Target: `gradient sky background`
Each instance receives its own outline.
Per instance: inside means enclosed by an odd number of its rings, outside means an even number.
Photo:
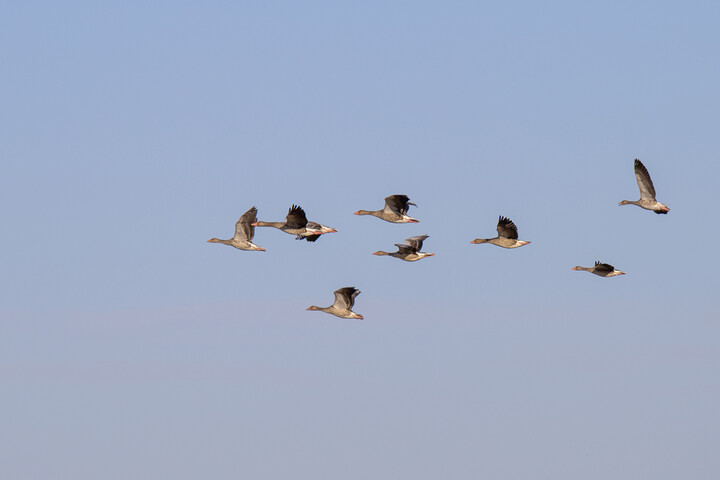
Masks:
[[[717,193],[720,186],[720,5],[712,2],[277,2],[245,2],[5,2],[0,9],[1,108],[0,119],[0,202],[3,218],[0,323],[0,477],[18,479],[195,479],[200,478],[297,479],[501,478],[505,479],[720,478],[720,331]],[[258,229],[255,239],[267,252],[243,252],[205,240],[231,237],[236,219],[254,204],[261,220],[282,220],[292,202],[304,206],[310,219],[339,229],[311,245],[272,229]],[[670,214],[661,216],[617,202],[639,198],[632,165],[636,156],[645,163]],[[351,213],[381,208],[385,195],[409,194],[418,225],[395,225]],[[366,320],[352,321],[304,310],[308,305],[330,305],[334,289],[352,284],[362,291],[354,307]],[[370,254],[418,233],[430,235],[424,249],[437,255],[413,264]],[[498,214],[512,218],[531,245],[515,250],[468,243],[474,238],[494,236]],[[570,269],[599,259],[629,273],[609,280]]]

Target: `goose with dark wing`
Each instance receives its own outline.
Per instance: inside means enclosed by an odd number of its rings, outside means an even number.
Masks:
[[[634,168],[636,179],[640,192],[641,196],[638,201],[634,201],[622,200],[618,205],[626,205],[631,204],[639,206],[644,209],[653,211],[657,214],[667,214],[670,210],[665,204],[659,203],[656,199],[656,194],[654,186],[648,171],[644,164],[638,159],[634,159]]]
[[[308,223],[305,212],[300,206],[292,205],[289,210],[285,222],[271,222],[257,221],[251,224],[254,226],[263,227],[274,227],[286,233],[294,235],[299,239],[309,236],[322,234],[321,230],[308,227]]]
[[[411,237],[405,240],[404,244],[395,244],[398,248],[397,252],[376,251],[373,255],[384,256],[391,256],[406,261],[413,262],[423,258],[435,255],[434,253],[419,252],[421,251],[424,240],[428,238],[428,235],[417,236]]]
[[[616,269],[612,265],[596,261],[594,267],[585,267],[579,266],[573,267],[573,270],[583,271],[587,271],[596,275],[603,277],[610,277],[614,276],[623,275],[626,273]]]
[[[356,215],[371,215],[392,223],[418,223],[419,221],[408,216],[407,212],[410,205],[417,206],[409,200],[408,196],[400,194],[385,197],[385,205],[383,209],[374,211],[359,210],[354,213]]]
[[[505,248],[517,248],[532,243],[529,241],[518,240],[518,231],[516,226],[513,221],[506,217],[500,216],[497,227],[498,236],[493,238],[485,239],[478,238],[470,242],[474,244],[489,243]]]
[[[360,294],[360,291],[354,287],[344,287],[334,291],[335,301],[330,307],[324,307],[310,306],[305,310],[316,310],[331,314],[341,318],[354,319],[363,319],[364,317],[356,313],[351,310],[354,305],[355,297]]]
[[[252,241],[254,237],[254,233],[255,229],[254,224],[257,220],[257,208],[254,206],[244,213],[236,223],[234,236],[230,239],[225,240],[216,238],[211,238],[206,242],[213,243],[220,243],[232,246],[237,249],[249,251],[266,251],[265,248],[255,245]]]

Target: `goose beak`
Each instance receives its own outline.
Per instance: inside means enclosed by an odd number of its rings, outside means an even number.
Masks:
[[[353,214],[355,215],[359,215],[359,211],[357,211]]]
[[[251,222],[251,226],[257,226],[257,222],[253,222],[252,224]]]

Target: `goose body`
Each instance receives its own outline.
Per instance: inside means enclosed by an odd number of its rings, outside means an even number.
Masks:
[[[308,223],[305,212],[300,206],[292,205],[289,210],[285,222],[269,222],[257,221],[251,224],[254,226],[263,227],[274,227],[286,233],[294,235],[301,239],[308,236],[323,234],[323,232],[308,227]]]
[[[416,205],[408,200],[410,199],[405,195],[398,194],[385,197],[385,205],[383,209],[374,211],[359,210],[353,214],[358,215],[371,215],[392,223],[418,223],[419,221],[408,216],[407,213],[409,205]]]
[[[206,242],[213,243],[220,243],[228,245],[241,250],[252,251],[265,251],[265,248],[260,247],[252,243],[255,229],[254,224],[257,220],[257,210],[254,206],[244,213],[236,223],[234,236],[230,239],[225,240],[216,238],[211,238]]]
[[[314,231],[318,231],[319,233],[303,236],[300,235],[296,236],[296,239],[300,240],[304,239],[309,242],[313,242],[317,240],[322,234],[329,233],[335,233],[338,231],[336,229],[314,222],[308,221],[306,228]]]
[[[623,275],[626,273],[616,269],[611,265],[597,261],[593,267],[585,267],[579,266],[573,267],[573,270],[587,271],[596,275],[604,277],[610,277],[614,276]]]
[[[344,287],[334,291],[335,301],[330,307],[324,307],[310,306],[305,310],[316,310],[331,314],[341,318],[354,319],[363,319],[364,317],[356,313],[351,310],[354,305],[355,297],[361,292],[354,287]]]
[[[430,253],[420,252],[424,240],[428,238],[428,235],[417,236],[411,237],[405,240],[404,244],[395,244],[398,248],[398,252],[391,252],[377,251],[372,255],[385,256],[391,256],[405,261],[412,262],[419,260],[423,258],[435,255],[434,253]]]
[[[518,240],[518,231],[516,225],[507,217],[500,216],[496,229],[498,233],[497,237],[486,239],[479,238],[470,242],[474,244],[489,243],[505,248],[517,248],[528,244],[532,242],[526,241]]]
[[[657,214],[667,214],[670,210],[665,204],[659,203],[656,199],[656,194],[654,186],[648,171],[644,165],[639,159],[634,159],[634,171],[641,196],[638,201],[634,201],[622,200],[618,205],[627,205],[629,204],[636,205],[644,209],[653,211]]]

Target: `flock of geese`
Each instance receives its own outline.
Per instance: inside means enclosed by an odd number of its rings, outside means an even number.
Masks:
[[[252,251],[265,251],[265,249],[253,243],[255,227],[273,227],[291,235],[295,235],[296,239],[314,242],[323,234],[337,232],[333,228],[308,220],[304,211],[300,206],[292,205],[284,222],[265,222],[257,220],[257,210],[254,206],[244,213],[236,223],[234,236],[226,240],[211,237],[208,242],[225,244],[241,250]],[[632,204],[659,214],[667,214],[670,209],[664,204],[658,202],[652,180],[647,169],[639,159],[634,159],[634,170],[640,193],[640,199],[636,201],[622,200],[619,205]],[[418,223],[419,221],[407,215],[410,205],[417,206],[405,195],[397,194],[386,197],[383,209],[373,211],[357,210],[354,215],[370,215],[392,223]],[[341,318],[356,319],[363,319],[363,316],[352,311],[355,299],[360,292],[356,287],[344,287],[334,291],[334,303],[327,307],[310,306],[306,310],[316,310],[331,314]],[[497,226],[497,236],[492,238],[477,238],[470,243],[477,244],[488,243],[505,248],[512,249],[524,246],[532,242],[518,239],[518,230],[513,221],[506,217],[500,216]],[[394,252],[377,251],[373,255],[390,256],[409,262],[417,261],[435,254],[421,251],[428,234],[407,238],[403,244],[394,244],[399,249]],[[573,270],[586,271],[602,277],[611,277],[626,274],[609,264],[596,261],[593,267],[575,266]]]

